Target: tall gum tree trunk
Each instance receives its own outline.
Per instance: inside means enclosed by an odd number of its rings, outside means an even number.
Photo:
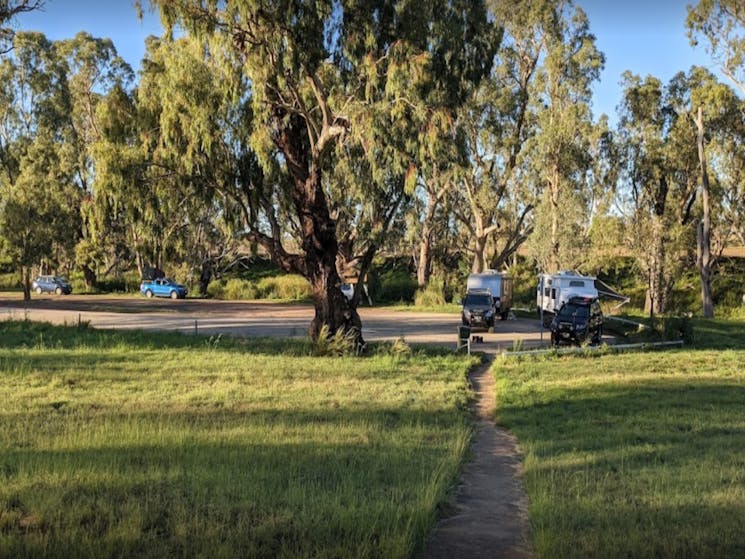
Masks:
[[[433,226],[436,210],[436,206],[431,200],[423,221],[422,237],[420,242],[419,261],[419,265],[417,271],[417,280],[419,288],[423,288],[428,285],[431,273],[432,257],[432,244]]]
[[[699,107],[695,121],[697,128],[697,143],[701,177],[702,193],[703,215],[697,229],[697,265],[700,275],[702,299],[702,310],[704,318],[713,318],[714,314],[711,287],[711,267],[712,263],[711,246],[711,221],[710,210],[709,185],[704,144],[704,128],[702,107]]]
[[[315,312],[314,317],[309,328],[309,334],[314,341],[318,339],[324,326],[328,327],[328,334],[332,335],[341,330],[352,335],[357,346],[364,344],[361,332],[361,320],[356,309],[351,308],[341,290],[341,282],[336,265],[339,248],[335,222],[331,217],[322,183],[322,177],[317,163],[303,142],[304,124],[296,119],[293,124],[283,130],[279,140],[279,146],[287,158],[289,170],[293,180],[292,196],[302,235],[301,244],[304,254],[298,270],[310,282]]]
[[[476,236],[474,240],[474,257],[472,265],[472,273],[482,273],[485,267],[485,253],[487,241],[487,237],[485,236]]]
[[[551,209],[551,234],[550,243],[549,266],[552,271],[558,271],[560,263],[559,218],[559,198],[560,182],[558,169],[554,168],[553,177],[549,185]]]

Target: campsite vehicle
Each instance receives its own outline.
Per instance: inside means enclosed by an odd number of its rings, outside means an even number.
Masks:
[[[38,295],[44,292],[53,293],[59,295],[72,293],[72,288],[69,282],[63,277],[51,275],[42,275],[35,278],[32,283],[32,288]]]
[[[548,328],[552,320],[564,303],[573,297],[582,297],[592,299],[597,299],[599,295],[596,285],[596,278],[592,276],[583,276],[573,271],[562,271],[555,274],[540,274],[538,283],[536,305],[538,314],[543,317],[543,326]]]
[[[587,341],[597,343],[601,342],[603,327],[603,315],[598,300],[590,297],[570,297],[561,307],[550,324],[551,334],[551,344],[556,347],[561,343],[568,343],[581,344]]]
[[[466,294],[463,304],[461,319],[464,326],[475,327],[480,327],[491,330],[494,326],[496,311],[493,298],[489,290],[485,289],[469,289]]]
[[[186,297],[187,289],[184,285],[179,284],[172,280],[167,278],[159,278],[152,280],[143,280],[140,287],[140,292],[148,298],[157,297],[169,297],[173,299],[182,299]]]
[[[513,282],[513,278],[507,274],[498,272],[494,270],[487,270],[482,273],[476,273],[468,275],[467,284],[467,291],[470,292],[474,290],[485,290],[489,292],[495,312],[500,315],[503,320],[507,318],[512,306]]]

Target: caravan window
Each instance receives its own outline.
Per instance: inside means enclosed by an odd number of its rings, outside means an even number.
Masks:
[[[544,291],[544,294],[546,298],[550,297],[550,288],[546,287]]]
[[[556,290],[557,289],[553,288],[551,290],[551,298],[554,299],[556,298]]]
[[[585,282],[580,280],[570,280],[569,285],[571,287],[585,287]]]

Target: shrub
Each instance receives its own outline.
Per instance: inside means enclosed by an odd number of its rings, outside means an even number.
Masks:
[[[379,280],[379,292],[375,294],[374,299],[384,302],[395,302],[399,301],[406,302],[412,302],[417,288],[417,282],[406,270],[391,270],[380,275]]]
[[[441,306],[446,304],[445,298],[441,282],[437,281],[434,279],[425,287],[427,288],[417,290],[415,294],[414,302],[416,306],[430,307]]]
[[[260,298],[269,299],[301,300],[311,298],[311,291],[310,286],[307,280],[301,276],[295,275],[283,275],[264,278],[258,281],[257,288]]]

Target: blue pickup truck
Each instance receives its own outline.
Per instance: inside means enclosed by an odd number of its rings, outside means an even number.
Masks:
[[[172,280],[167,278],[161,278],[152,280],[145,280],[140,284],[140,292],[148,298],[157,297],[169,297],[173,299],[182,299],[186,297],[187,289],[184,285],[179,284]]]

